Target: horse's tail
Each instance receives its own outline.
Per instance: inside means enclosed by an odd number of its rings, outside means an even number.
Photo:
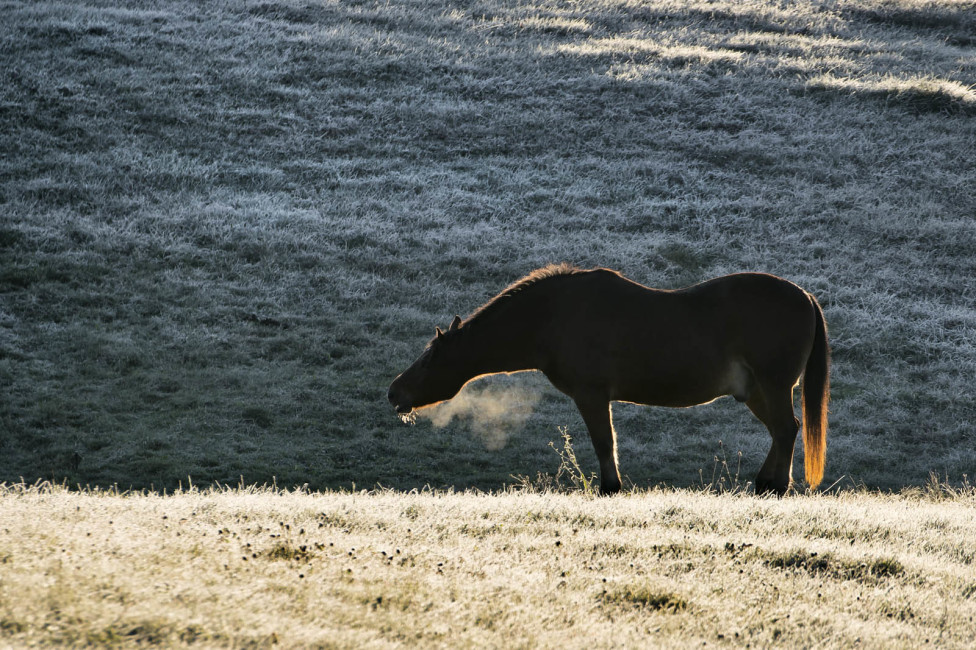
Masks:
[[[804,371],[802,386],[803,435],[805,465],[805,477],[810,489],[815,489],[823,479],[825,465],[827,418],[829,397],[830,351],[827,336],[827,329],[821,306],[811,294],[810,299],[815,311],[815,336],[813,346]]]

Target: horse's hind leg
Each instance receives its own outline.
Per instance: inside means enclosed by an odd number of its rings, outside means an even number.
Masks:
[[[771,448],[756,478],[755,486],[757,495],[773,492],[780,496],[784,495],[792,484],[792,467],[794,450],[799,424],[793,410],[792,389],[772,391],[763,389],[754,392],[746,403],[755,416],[762,421],[767,428],[772,438]]]
[[[606,495],[613,494],[619,491],[621,487],[621,481],[618,469],[616,438],[612,423],[612,417],[609,399],[590,397],[574,397],[575,402],[585,422],[600,465],[600,487],[601,493]]]

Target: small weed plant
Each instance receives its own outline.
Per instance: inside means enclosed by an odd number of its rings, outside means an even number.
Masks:
[[[706,481],[704,470],[699,468],[699,475],[700,489],[704,492],[712,494],[719,494],[730,493],[734,494],[746,491],[751,485],[750,481],[743,482],[740,478],[742,458],[741,450],[736,453],[734,471],[730,464],[724,443],[719,440],[719,453],[713,456],[713,465],[710,477]]]
[[[574,488],[586,494],[596,494],[596,475],[592,471],[589,475],[583,470],[578,461],[568,427],[563,426],[558,428],[563,442],[560,450],[554,441],[550,441],[549,445],[560,458],[560,463],[555,476],[555,481],[558,486],[564,476]]]
[[[516,491],[539,492],[575,493],[580,492],[589,495],[597,495],[597,477],[595,472],[586,473],[581,466],[575,451],[571,434],[566,426],[559,426],[558,430],[563,443],[558,447],[556,441],[549,441],[549,447],[559,456],[559,464],[554,475],[548,473],[538,472],[534,479],[524,475],[512,475],[516,483],[512,486]]]

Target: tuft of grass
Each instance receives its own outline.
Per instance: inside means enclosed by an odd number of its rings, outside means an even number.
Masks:
[[[143,621],[129,624],[114,624],[101,629],[87,631],[79,641],[86,645],[101,647],[116,647],[148,645],[153,646],[162,646],[175,636],[182,641],[186,640],[193,641],[197,640],[196,628],[187,628],[176,635],[169,625],[155,621]]]
[[[923,498],[934,501],[951,500],[963,498],[971,498],[976,496],[976,487],[970,483],[968,475],[963,474],[961,480],[958,484],[954,484],[950,481],[948,476],[941,476],[936,472],[930,472],[928,481],[921,489],[917,488],[906,490],[904,494],[920,493]]]
[[[751,554],[761,559],[768,566],[780,569],[801,570],[813,575],[827,577],[838,580],[854,580],[871,583],[888,578],[900,576],[906,572],[901,562],[896,559],[888,557],[861,560],[837,557],[829,553],[824,554],[799,550],[779,552],[754,549]]]
[[[0,634],[7,635],[16,635],[24,632],[27,627],[25,624],[16,620],[4,619],[0,621]]]
[[[810,92],[840,96],[847,95],[877,102],[886,107],[903,108],[914,114],[934,113],[949,116],[976,116],[976,85],[965,85],[960,82],[929,78],[898,79],[889,77],[874,80],[842,79],[829,74],[812,78],[806,86]]]
[[[899,28],[910,33],[921,33],[926,36],[931,35],[944,40],[948,43],[962,47],[971,47],[976,45],[976,18],[973,11],[976,7],[974,3],[968,1],[955,3],[884,3],[872,6],[845,8],[844,13],[856,20]]]
[[[688,608],[688,604],[686,600],[675,594],[667,592],[659,592],[643,586],[630,586],[612,591],[603,592],[600,597],[600,601],[607,605],[620,605],[633,607],[644,610],[660,611],[674,613],[682,611]]]
[[[273,416],[266,408],[251,406],[243,408],[242,417],[244,421],[252,423],[263,429],[269,428],[273,423]]]
[[[311,559],[314,553],[306,545],[294,546],[286,542],[278,542],[264,553],[265,557],[271,560],[302,561],[307,561]]]

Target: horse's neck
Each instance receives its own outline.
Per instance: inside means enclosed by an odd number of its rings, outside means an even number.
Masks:
[[[473,376],[487,374],[538,369],[537,347],[535,343],[534,328],[521,322],[497,320],[493,322],[478,323],[472,328],[470,344]]]

